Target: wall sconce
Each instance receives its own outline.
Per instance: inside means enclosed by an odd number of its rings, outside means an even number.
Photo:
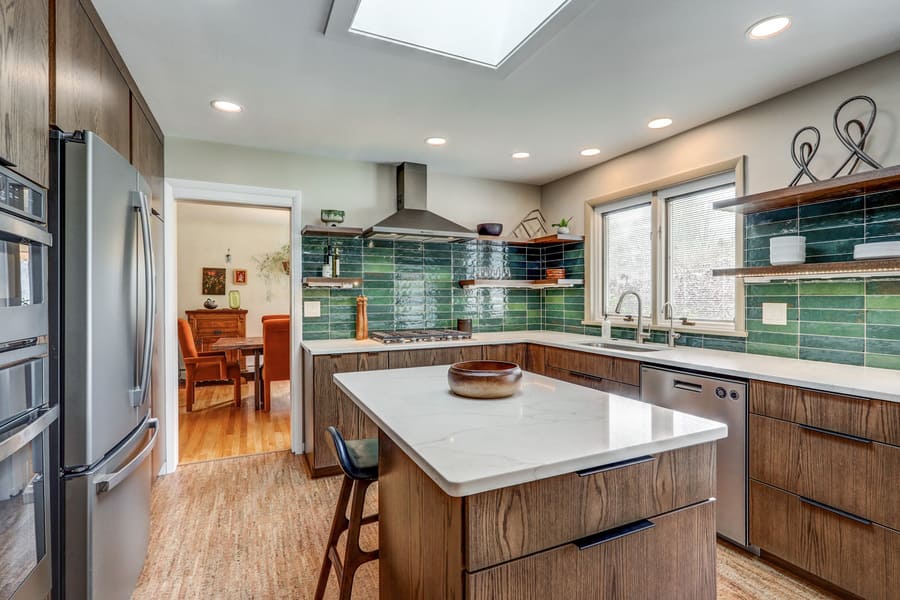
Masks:
[[[230,248],[228,248],[226,252],[225,259],[226,264],[230,264],[232,259],[230,251]]]

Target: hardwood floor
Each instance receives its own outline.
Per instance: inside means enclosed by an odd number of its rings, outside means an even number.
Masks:
[[[231,385],[204,386],[196,387],[194,409],[190,414],[185,411],[185,389],[179,389],[179,463],[183,464],[291,449],[289,381],[279,381],[272,384],[272,412],[256,411],[253,406],[253,382],[247,382],[242,387],[242,407],[236,408],[233,403]]]
[[[341,478],[308,479],[300,458],[285,451],[260,455],[188,465],[157,481],[153,491],[150,547],[145,567],[133,598],[139,600],[167,598],[192,599],[304,599],[312,597]],[[717,561],[718,598],[725,600],[814,600],[835,598],[810,584],[728,544],[719,543]],[[353,598],[357,600],[378,598],[377,561],[362,566],[356,576]],[[365,550],[377,545],[377,524],[363,527],[362,545]],[[376,511],[377,483],[369,491],[366,513]],[[332,574],[326,598],[337,598],[335,578]]]

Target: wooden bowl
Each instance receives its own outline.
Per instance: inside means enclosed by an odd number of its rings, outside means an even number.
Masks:
[[[519,390],[522,377],[522,370],[516,363],[497,361],[478,360],[455,363],[448,369],[448,381],[451,391],[458,395],[470,398],[487,399],[493,399],[509,397]]]

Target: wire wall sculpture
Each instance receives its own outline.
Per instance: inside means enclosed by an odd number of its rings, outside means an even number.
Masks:
[[[839,141],[850,153],[837,170],[830,177],[838,177],[846,168],[846,175],[852,174],[862,162],[877,170],[883,167],[864,150],[877,114],[877,105],[870,96],[858,95],[847,99],[838,106],[833,115],[833,129]],[[788,186],[796,186],[805,175],[812,182],[820,181],[810,169],[810,165],[819,148],[821,137],[819,129],[813,126],[806,126],[797,131],[791,142],[791,158],[799,170]],[[841,117],[845,109],[855,103],[856,107],[862,104],[868,104],[868,117],[865,123],[858,118],[851,118],[842,122]]]

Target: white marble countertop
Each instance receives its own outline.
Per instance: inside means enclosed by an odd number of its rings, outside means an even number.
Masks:
[[[468,399],[451,394],[447,381],[448,366],[425,367],[336,374],[334,380],[362,411],[450,496],[465,496],[656,453],[726,438],[727,426],[717,422],[526,372],[519,392],[510,398],[497,400]]]
[[[639,353],[622,350],[599,349],[582,346],[582,342],[598,342],[600,337],[545,331],[518,331],[512,332],[474,334],[472,340],[456,342],[438,342],[407,344],[384,344],[374,341],[339,340],[305,341],[301,345],[314,355],[422,349],[466,345],[501,344],[528,342],[587,352],[638,360],[644,363],[696,370],[722,375],[773,382],[836,393],[895,402],[900,402],[900,371],[776,357],[744,353],[702,349],[679,346],[673,349],[663,347],[660,351]],[[626,343],[621,339],[612,341]]]

